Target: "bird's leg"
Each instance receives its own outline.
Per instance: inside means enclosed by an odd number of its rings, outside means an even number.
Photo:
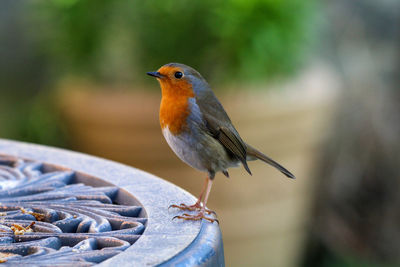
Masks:
[[[176,205],[174,204],[169,206],[169,208],[177,208],[183,210],[193,211],[197,210],[201,210],[203,206],[206,207],[204,206],[206,205],[202,205],[202,201],[204,193],[206,190],[210,179],[207,176],[202,190],[195,204],[191,205],[187,205],[183,203],[179,204],[181,205]],[[216,213],[210,210],[206,209],[205,210],[205,212],[209,214],[214,213],[214,214]]]
[[[214,213],[215,215],[215,212],[207,210],[205,207],[210,193],[213,181],[212,179],[208,178],[207,177],[206,189],[206,193],[205,195],[203,204],[199,212],[195,215],[193,215],[185,213],[180,216],[175,216],[174,218],[186,220],[199,220],[203,219],[207,220],[211,222],[218,221],[217,219],[211,218],[206,217],[206,213],[211,214],[209,213]]]
[[[178,208],[178,209],[190,211],[201,210],[201,209],[206,206],[201,203],[203,203],[202,199],[203,199],[204,192],[205,192],[208,186],[210,180],[207,176],[202,190],[195,204],[191,205],[187,205],[183,203],[179,204],[181,205],[176,205],[174,204],[169,206],[169,208]],[[211,213],[215,214],[215,212],[207,209],[205,209],[205,211],[207,214],[211,214]]]

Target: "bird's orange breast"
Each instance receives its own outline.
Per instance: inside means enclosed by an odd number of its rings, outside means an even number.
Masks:
[[[191,84],[186,81],[179,81],[178,83],[168,80],[166,81],[161,81],[162,97],[160,108],[160,112],[159,116],[161,128],[168,127],[169,131],[174,135],[178,135],[186,129],[187,129],[187,120],[186,120],[190,113],[189,98],[194,97],[194,93]]]

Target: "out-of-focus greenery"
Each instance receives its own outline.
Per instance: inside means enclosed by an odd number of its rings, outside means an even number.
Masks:
[[[51,84],[55,79],[53,69],[48,54],[42,51],[41,34],[41,30],[29,19],[30,10],[28,1],[20,1],[6,0],[1,2],[0,15],[0,128],[0,138],[7,138],[59,146],[66,146],[66,142],[62,128],[62,124],[57,115],[57,110],[52,97]]]
[[[67,144],[52,96],[59,80],[69,76],[101,84],[104,89],[107,83],[139,84],[146,81],[155,82],[146,76],[144,72],[154,70],[167,62],[180,62],[195,67],[211,82],[227,82],[265,80],[292,73],[299,67],[313,38],[313,24],[316,12],[314,0],[307,1],[299,0],[167,0],[163,1],[147,0],[52,0],[20,1],[6,0],[2,5],[0,13],[0,68],[0,133],[2,137],[60,146]]]
[[[138,31],[139,44],[143,52],[141,59],[148,66],[154,65],[156,66],[169,61],[176,60],[197,66],[210,77],[219,79],[251,79],[266,78],[279,74],[291,72],[296,69],[303,55],[304,49],[310,39],[309,30],[313,10],[312,1],[294,0],[243,0],[217,1],[213,0],[197,1],[182,1],[165,1],[161,6],[151,1],[143,1],[138,20]]]
[[[291,73],[298,68],[313,37],[313,23],[315,16],[314,1],[292,0],[206,0],[200,1],[182,0],[149,1],[103,0],[55,0],[33,2],[36,11],[32,16],[41,25],[38,34],[42,36],[43,50],[50,55],[58,68],[64,72],[92,77],[99,81],[122,81],[131,82],[136,79],[142,79],[144,71],[153,70],[168,62],[180,62],[193,66],[210,79],[220,81],[269,79],[277,76]]]

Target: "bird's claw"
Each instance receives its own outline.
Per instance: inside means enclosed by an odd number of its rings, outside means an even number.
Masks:
[[[206,217],[206,216],[203,212],[199,212],[199,213],[195,215],[191,215],[186,213],[182,214],[183,215],[174,216],[172,220],[177,219],[188,220],[197,221],[203,219],[204,219],[212,223],[215,222],[219,223],[218,219]]]
[[[177,208],[181,210],[194,211],[200,210],[202,209],[201,204],[195,203],[197,204],[191,205],[187,205],[183,203],[179,204],[181,205],[177,205],[173,204],[168,207],[168,209],[173,208]],[[216,212],[208,209],[205,209],[205,212],[210,215],[213,214],[216,216],[217,216]]]
[[[192,205],[189,206],[183,203],[179,204],[180,205],[173,204],[168,207],[168,209],[173,208],[177,208],[181,210],[187,210],[191,211],[200,210],[201,208],[201,206],[196,204]]]

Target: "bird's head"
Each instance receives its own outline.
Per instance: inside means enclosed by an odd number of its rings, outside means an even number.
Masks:
[[[209,87],[207,83],[201,75],[194,69],[186,65],[178,63],[170,63],[163,66],[154,72],[148,72],[147,74],[154,77],[159,81],[162,91],[163,95],[187,95],[199,93]]]

